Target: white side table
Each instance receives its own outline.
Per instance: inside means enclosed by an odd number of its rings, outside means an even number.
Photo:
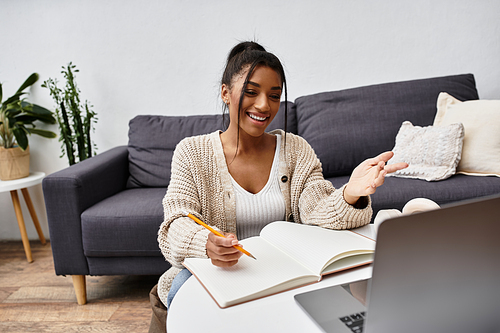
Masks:
[[[28,177],[7,181],[0,181],[0,192],[5,192],[10,191],[12,200],[18,223],[24,248],[28,262],[33,262],[31,250],[23,217],[17,190],[20,189],[22,193],[40,240],[43,245],[45,245],[46,241],[29,194],[27,188],[41,183],[46,174],[42,172],[32,172]]]

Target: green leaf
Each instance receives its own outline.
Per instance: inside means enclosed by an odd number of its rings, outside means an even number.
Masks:
[[[17,92],[17,93],[6,100],[3,104],[11,104],[11,103],[19,101],[21,95],[25,94],[27,93],[21,92]]]
[[[28,87],[32,85],[37,81],[39,77],[38,73],[32,73],[29,78],[24,82],[18,90],[17,93],[21,92]]]
[[[53,124],[55,124],[56,120],[53,115],[53,112],[43,107],[36,104],[32,104],[32,109],[29,113],[35,114],[40,117],[40,120],[46,122]]]
[[[38,118],[38,117],[28,114],[21,114],[14,117],[13,118],[18,125],[21,124],[31,124],[39,119]]]
[[[53,115],[36,115],[37,119],[42,122],[44,123],[51,124],[56,124],[57,122],[57,121]],[[30,115],[34,115],[32,114],[30,113]]]
[[[28,139],[25,130],[26,129],[14,128],[13,131],[16,141],[20,148],[24,150],[27,148],[28,144]]]
[[[36,134],[46,138],[55,138],[58,136],[53,132],[47,130],[37,129],[32,128],[34,129],[30,129],[31,134]]]

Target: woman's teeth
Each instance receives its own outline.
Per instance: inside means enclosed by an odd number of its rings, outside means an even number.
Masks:
[[[259,117],[253,114],[248,114],[250,118],[251,118],[258,121],[262,121],[266,120],[266,117]]]

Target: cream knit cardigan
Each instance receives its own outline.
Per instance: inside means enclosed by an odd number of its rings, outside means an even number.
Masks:
[[[159,229],[158,242],[164,256],[173,266],[163,274],[158,283],[158,294],[164,305],[174,277],[184,268],[182,264],[185,258],[190,257],[208,258],[205,250],[209,231],[183,215],[180,211],[185,210],[220,230],[236,234],[236,209],[235,196],[220,137],[220,131],[205,135],[185,138],[177,145],[172,159],[170,184],[163,200],[164,220]],[[349,229],[368,224],[372,216],[371,202],[369,196],[366,208],[358,209],[346,203],[343,197],[343,187],[335,189],[330,182],[323,178],[321,164],[311,146],[303,138],[287,132],[285,140],[281,140],[279,167],[280,187],[285,200],[287,220],[299,223],[310,224],[332,229]],[[284,131],[276,130],[270,134],[281,134],[284,139]]]

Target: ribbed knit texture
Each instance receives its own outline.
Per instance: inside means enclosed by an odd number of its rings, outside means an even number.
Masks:
[[[237,235],[235,195],[220,139],[220,131],[211,134],[186,138],[179,143],[174,153],[171,168],[171,180],[166,194],[163,200],[164,220],[159,229],[158,242],[163,255],[173,265],[160,280],[158,291],[161,300],[165,303],[173,278],[183,268],[182,263],[186,257],[208,258],[206,251],[206,243],[209,231],[188,218],[182,216],[182,210],[186,210],[219,230],[233,233]],[[358,209],[346,203],[343,197],[343,187],[335,189],[330,182],[323,178],[321,164],[310,145],[303,138],[287,132],[286,139],[286,155],[284,145],[285,139],[281,141],[279,167],[279,177],[287,176],[287,182],[280,181],[280,188],[285,200],[287,220],[297,223],[312,224],[332,229],[346,229],[358,227],[369,223],[372,213],[370,197],[366,208]],[[283,131],[277,130],[270,133],[284,135]]]
[[[280,179],[278,171],[279,165],[279,156],[281,140],[281,135],[276,135],[277,139],[276,144],[276,150],[269,178],[266,184],[262,190],[255,194],[249,192],[243,188],[231,177],[232,182],[236,198],[236,210],[237,232],[239,240],[258,235],[262,228],[271,222],[285,220],[286,207],[284,198],[280,188]]]

